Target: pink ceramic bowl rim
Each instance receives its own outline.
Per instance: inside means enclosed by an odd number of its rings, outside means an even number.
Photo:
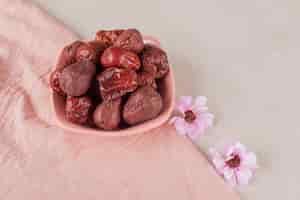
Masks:
[[[81,126],[82,127],[77,127],[78,125],[71,126],[64,122],[56,111],[56,103],[55,96],[54,92],[50,88],[51,94],[50,98],[52,110],[54,114],[54,119],[56,124],[60,127],[68,131],[76,133],[85,134],[91,134],[101,136],[118,137],[125,136],[129,136],[144,133],[155,128],[157,128],[169,120],[173,110],[175,102],[175,83],[174,79],[173,70],[170,66],[170,71],[168,75],[168,93],[170,94],[169,105],[159,116],[154,119],[145,122],[128,128],[119,130],[109,131]],[[156,46],[160,46],[160,41],[155,38],[151,36],[147,36],[143,36],[144,42],[148,44],[152,44]]]

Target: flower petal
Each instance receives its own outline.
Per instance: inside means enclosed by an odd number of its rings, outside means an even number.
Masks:
[[[168,124],[174,124],[176,120],[177,120],[181,117],[175,116],[173,117],[169,120]]]
[[[224,169],[223,174],[225,181],[228,181],[226,182],[230,183],[230,185],[234,186],[238,183],[236,181],[236,177],[234,171],[235,170],[230,169],[232,168],[227,167],[225,168]]]
[[[207,97],[203,96],[198,96],[195,98],[194,105],[196,107],[201,107],[206,106],[207,102]]]
[[[204,133],[207,128],[211,127],[213,123],[213,119],[210,115],[210,113],[205,113],[197,115],[196,119],[195,120],[193,123],[195,123],[199,132],[200,132],[200,134]]]
[[[239,142],[238,141],[235,145],[235,150],[238,154],[243,155],[245,155],[247,151],[246,152],[246,148],[245,145],[244,145]]]
[[[179,117],[178,116],[174,122],[174,125],[176,130],[178,134],[182,135],[186,135],[187,133],[186,128],[187,130],[187,125],[184,119]]]
[[[246,167],[252,169],[256,169],[258,167],[257,164],[257,160],[256,156],[253,152],[248,152],[242,159],[242,163],[240,164],[244,167]]]
[[[187,110],[193,109],[192,108],[192,104],[193,98],[190,96],[181,96],[177,102],[176,104],[176,108],[179,112],[183,113]]]
[[[243,168],[241,169],[236,172],[237,180],[239,185],[247,185],[252,177],[253,175],[252,171],[251,170],[246,168]]]
[[[187,133],[188,136],[194,141],[200,136],[202,132],[201,131],[195,122],[191,123],[187,123],[186,129]]]
[[[214,117],[213,114],[206,112],[202,113],[201,113],[197,115],[198,116],[196,117],[200,119],[200,122],[198,122],[204,124],[204,127],[207,128],[211,127],[213,125],[213,121]]]
[[[200,133],[199,132],[193,131],[189,131],[187,134],[191,140],[195,142],[196,140],[197,142],[198,137],[199,139]]]
[[[236,154],[240,156],[242,159],[246,153],[246,147],[242,144],[239,142],[237,142],[232,145],[230,146],[229,147],[226,153],[226,156],[231,156],[232,154]]]
[[[193,107],[193,111],[196,113],[206,112],[208,109],[207,105],[206,107],[207,98],[203,96],[199,96],[197,97],[196,97]]]
[[[218,153],[215,149],[211,148],[210,150],[209,148],[210,157],[211,155],[212,162],[214,165],[214,166],[219,173],[222,174],[223,174],[223,170],[226,164],[224,159],[219,152]]]

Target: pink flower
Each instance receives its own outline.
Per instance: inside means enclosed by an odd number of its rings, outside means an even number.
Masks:
[[[257,167],[256,155],[252,152],[247,151],[245,146],[237,141],[236,143],[226,148],[224,152],[219,152],[215,149],[210,149],[210,153],[212,157],[212,162],[218,173],[228,182],[233,186],[240,185],[247,185],[253,176],[254,171]]]
[[[199,96],[195,98],[194,102],[193,103],[193,98],[190,96],[182,96],[177,103],[175,108],[178,112],[179,114],[178,116],[174,116],[170,121],[171,124],[174,124],[175,128],[179,134],[183,135],[187,135],[189,137],[193,140],[194,140],[200,135],[208,128],[212,126],[214,117],[210,112],[209,114],[208,109],[206,105],[207,101],[207,98],[203,96]]]

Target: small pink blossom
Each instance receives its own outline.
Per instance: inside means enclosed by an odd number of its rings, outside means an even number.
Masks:
[[[208,128],[212,126],[214,117],[213,114],[209,113],[206,105],[207,101],[207,97],[201,96],[196,97],[194,101],[192,97],[190,96],[183,96],[181,97],[180,97],[176,105],[175,109],[178,113],[180,115],[172,117],[169,123],[174,124],[175,128],[180,135],[186,135],[192,139],[193,140],[194,140],[200,135]]]
[[[240,185],[247,185],[253,176],[254,171],[257,167],[256,155],[252,152],[247,151],[245,146],[238,142],[226,148],[224,152],[220,152],[213,148],[209,150],[212,157],[212,162],[218,173],[228,182],[233,186]]]

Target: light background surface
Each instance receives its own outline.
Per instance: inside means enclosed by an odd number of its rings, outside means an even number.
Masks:
[[[199,146],[205,151],[212,145],[224,141],[239,140],[257,153],[260,167],[256,177],[250,185],[240,189],[242,199],[252,199],[295,200],[300,198],[300,160],[298,154],[300,150],[300,128],[299,124],[300,102],[299,86],[300,66],[300,2],[296,0],[190,0],[184,1],[166,0],[162,1],[157,0],[145,1],[140,0],[120,1],[87,0],[83,1],[65,0],[37,0],[39,4],[59,19],[86,38],[92,38],[97,29],[105,29],[135,27],[145,33],[158,37],[167,51],[175,70],[177,95],[204,95],[208,97],[210,110],[216,114],[216,125],[199,142]]]

